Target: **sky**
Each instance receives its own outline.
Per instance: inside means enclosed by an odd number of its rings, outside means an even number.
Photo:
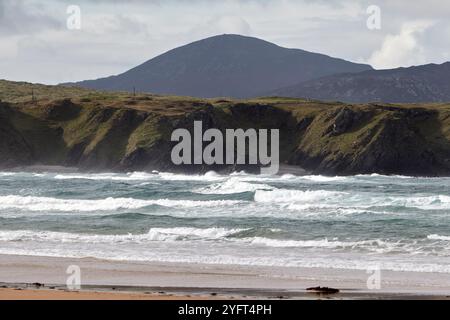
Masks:
[[[356,62],[368,63],[378,69],[384,69],[450,61],[450,0],[413,1],[409,0],[195,0],[104,0],[96,1],[74,0],[0,0],[0,79],[52,84],[98,78],[121,73],[173,48],[214,35],[229,33],[257,37],[284,47],[308,50]]]

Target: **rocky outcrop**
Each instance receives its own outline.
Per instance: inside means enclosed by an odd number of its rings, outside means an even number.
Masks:
[[[349,108],[345,107],[335,109],[315,118],[299,145],[291,161],[302,165],[316,173],[335,174],[346,174],[369,173],[416,175],[449,175],[450,143],[448,132],[449,120],[449,112],[447,108],[394,107],[371,105]]]
[[[19,163],[24,164],[30,164],[33,160],[33,154],[30,146],[20,132],[16,130],[9,120],[13,115],[14,111],[5,104],[0,103],[0,164],[4,167],[12,167]]]

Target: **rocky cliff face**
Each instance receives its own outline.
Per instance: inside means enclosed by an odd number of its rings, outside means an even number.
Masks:
[[[443,109],[438,108],[432,109],[417,107],[401,107],[374,105],[350,107],[345,106],[331,109],[317,116],[307,128],[291,161],[319,173],[334,174],[372,173],[418,175],[448,175],[450,166],[450,144],[449,135],[450,115],[447,108]]]
[[[205,129],[250,128],[280,129],[280,155],[282,163],[299,166],[317,174],[342,175],[373,173],[435,176],[440,175],[450,176],[450,105],[384,105],[380,104],[356,105],[313,102],[294,99],[278,99],[272,98],[246,101],[206,100],[173,97],[147,96],[132,97],[125,95],[90,94],[84,97],[49,101],[43,100],[36,103],[0,103],[0,167],[5,168],[35,164],[75,166],[85,170],[112,171],[159,170],[201,172],[216,170],[256,169],[248,167],[226,166],[221,167],[197,166],[175,166],[170,159],[170,153],[175,143],[170,141],[171,132],[178,127],[192,130],[194,120],[202,120]]]

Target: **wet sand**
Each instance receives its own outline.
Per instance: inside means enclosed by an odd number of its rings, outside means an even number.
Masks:
[[[364,270],[354,270],[311,268],[248,267],[244,266],[187,264],[110,261],[89,258],[81,259],[10,255],[0,255],[0,299],[133,299],[137,300],[172,299],[314,299],[322,298],[333,299],[450,299],[450,275],[442,273],[428,273],[381,271],[381,288],[374,290],[367,289],[367,280],[370,275]],[[81,289],[76,292],[68,291],[66,285],[68,275],[66,271],[70,265],[78,265],[81,270]],[[316,294],[305,289],[318,286],[336,288],[341,291],[336,294]]]
[[[194,298],[190,296],[179,296],[164,294],[149,293],[147,294],[143,293],[121,292],[123,293],[94,291],[66,291],[54,289],[25,289],[15,287],[17,288],[4,288],[0,289],[0,300],[181,300],[202,299],[202,297],[198,297]],[[207,297],[203,297],[203,299],[207,299]]]

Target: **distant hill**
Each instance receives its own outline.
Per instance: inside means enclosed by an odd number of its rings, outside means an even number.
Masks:
[[[354,74],[341,74],[329,76],[297,84],[297,85],[285,87],[266,94],[271,95],[290,97],[299,97],[330,101],[338,101],[359,103],[374,102],[409,103],[434,102],[450,102],[450,62],[438,65],[436,64],[431,64],[406,68],[400,68],[388,70],[372,70]]]
[[[74,98],[95,92],[88,89],[65,86],[55,86],[24,82],[19,82],[4,80],[0,79],[0,101],[17,103],[22,102],[30,102],[33,98],[37,100],[47,99],[48,100],[66,98]]]
[[[358,64],[320,54],[313,53],[298,49],[287,49],[266,41],[255,38],[236,35],[220,35],[195,42],[172,50],[154,58],[122,74],[101,79],[84,81],[70,84],[87,88],[117,91],[132,91],[134,86],[138,91],[165,94],[200,97],[224,97],[245,98],[258,96],[262,93],[314,79],[338,73],[353,73],[373,69],[368,65]]]

